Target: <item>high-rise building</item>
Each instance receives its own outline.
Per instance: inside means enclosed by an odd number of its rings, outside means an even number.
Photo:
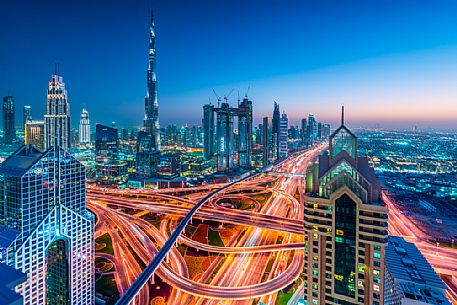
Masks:
[[[331,124],[324,124],[322,125],[321,140],[327,141],[330,135],[330,130],[331,132],[330,125]]]
[[[205,160],[211,160],[214,156],[214,105],[208,104],[203,106],[203,120],[202,122],[204,134],[204,154]]]
[[[4,136],[3,134],[4,143],[7,144],[12,144],[14,141],[16,137],[15,122],[15,101],[13,96],[9,95],[8,95],[3,98],[3,130]]]
[[[44,130],[44,147],[47,149],[53,146],[58,146],[67,151],[71,146],[71,138],[70,133],[71,129],[70,124],[70,111],[65,84],[63,81],[63,77],[56,72],[49,83],[48,89],[46,109],[44,121],[45,121]]]
[[[317,133],[316,138],[319,142],[322,138],[322,124],[323,123],[319,122],[317,124]]]
[[[274,138],[273,140],[272,126],[273,126],[271,117],[264,117],[263,120],[262,129],[263,129],[262,133],[263,153],[263,166],[265,166],[272,163],[276,160],[276,156],[274,153],[273,146]]]
[[[306,118],[303,118],[301,121],[301,127],[300,129],[302,142],[302,146],[306,146],[305,147],[308,145],[307,140],[307,122]]]
[[[24,127],[27,122],[32,120],[32,110],[31,106],[27,105],[26,104],[23,108],[23,125]]]
[[[44,121],[36,121],[30,120],[25,124],[25,128],[24,135],[25,144],[29,145],[33,145],[37,147],[38,149],[42,150],[44,147]]]
[[[285,158],[287,157],[288,153],[288,121],[287,114],[283,113],[280,119],[279,124],[279,128],[278,147],[279,157],[280,159]]]
[[[224,102],[226,103],[222,103],[220,108],[215,108],[217,115],[216,137],[217,153],[217,163],[218,171],[226,171],[230,170],[233,166],[234,139],[233,134],[233,125],[234,117],[233,112],[228,103]]]
[[[136,171],[139,176],[143,178],[148,178],[156,176],[157,172],[157,168],[158,158],[160,156],[160,152],[156,148],[155,137],[144,131],[140,131],[138,135],[136,157],[137,167]]]
[[[317,130],[317,125],[316,120],[314,114],[310,113],[308,117],[307,133],[306,134],[307,140],[307,144],[308,146],[313,145],[313,144],[316,140]]]
[[[274,157],[275,160],[279,158],[280,158],[279,153],[279,142],[280,122],[280,113],[279,104],[276,102],[274,102],[274,107],[272,121],[272,136],[273,140],[272,142],[272,146]]]
[[[150,34],[149,43],[149,63],[147,73],[147,93],[145,99],[145,110],[144,127],[146,132],[154,137],[155,146],[155,150],[160,150],[160,129],[158,107],[157,81],[156,76],[156,56],[155,41],[154,20],[152,10],[151,12]]]
[[[83,107],[80,119],[79,130],[79,143],[84,145],[90,143],[90,123],[88,111],[84,108]]]
[[[305,212],[305,279],[304,298],[307,303],[319,305],[330,304],[368,304],[383,305],[384,292],[385,249],[387,245],[387,208],[382,200],[380,184],[376,178],[374,171],[369,165],[367,158],[357,156],[357,139],[345,125],[342,118],[342,124],[330,137],[329,154],[320,155],[318,166],[311,168],[308,174],[311,182],[306,186],[311,195],[304,198]]]
[[[96,123],[95,142],[95,146],[96,162],[100,164],[115,164],[119,159],[119,147],[118,130],[115,128],[100,124]]]
[[[238,144],[238,165],[243,168],[248,169],[251,167],[252,156],[253,134],[252,136],[253,124],[252,103],[246,95],[243,100],[239,105],[236,111],[238,118],[238,133],[239,137]]]
[[[451,303],[447,300],[446,295],[447,287],[414,244],[406,241],[401,237],[390,235],[386,249],[386,265],[384,295],[384,305],[412,305],[431,304],[450,305]],[[376,285],[377,278],[375,278],[374,285]]]
[[[94,229],[94,217],[86,208],[86,178],[84,165],[61,148],[54,146],[44,153],[32,146],[23,145],[0,165],[0,221],[3,226],[0,232],[0,254],[1,262],[14,267],[27,275],[27,281],[17,287],[16,291],[22,294],[26,305],[95,304]]]

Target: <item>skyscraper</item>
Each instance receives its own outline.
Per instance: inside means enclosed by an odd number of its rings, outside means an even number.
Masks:
[[[12,144],[15,139],[16,135],[15,124],[15,101],[13,96],[8,95],[3,98],[3,121],[4,143],[7,144]]]
[[[253,142],[252,137],[253,124],[252,103],[246,95],[243,100],[239,105],[236,113],[238,116],[238,132],[239,136],[238,151],[238,163],[240,167],[247,169],[251,168],[252,146]]]
[[[43,153],[34,147],[23,145],[0,165],[0,190],[1,194],[0,209],[0,221],[3,226],[0,235],[0,254],[1,262],[13,266],[27,275],[27,281],[17,287],[16,291],[22,294],[26,305],[94,304],[95,293],[94,264],[94,217],[86,208],[86,194],[85,167],[72,156],[59,147],[55,146]]]
[[[279,158],[279,139],[280,119],[280,113],[279,104],[276,102],[274,102],[274,107],[272,121],[272,135],[273,139],[272,146],[274,157],[275,160]]]
[[[287,114],[283,113],[280,119],[279,124],[279,129],[278,146],[278,150],[279,158],[286,158],[288,154],[288,121]]]
[[[304,117],[301,121],[301,127],[300,131],[301,133],[302,145],[306,147],[308,145],[307,140],[307,121]]]
[[[274,153],[273,149],[273,145],[274,139],[273,141],[272,126],[272,118],[270,117],[264,117],[263,120],[262,129],[263,129],[262,133],[263,155],[263,166],[265,166],[272,163],[276,160],[276,156]]]
[[[309,146],[313,144],[315,142],[317,133],[317,125],[316,120],[314,114],[310,113],[309,114],[308,118],[307,135],[307,145]]]
[[[203,106],[203,120],[202,122],[204,134],[204,154],[205,160],[211,160],[214,156],[214,105],[208,104]]]
[[[90,143],[90,123],[88,111],[84,108],[83,107],[80,120],[79,131],[79,143],[81,144],[85,144]]]
[[[31,106],[27,105],[25,105],[23,109],[23,128],[27,122],[31,120],[32,120],[32,110]]]
[[[44,135],[44,146],[46,150],[53,146],[58,146],[67,151],[71,147],[70,126],[70,111],[65,84],[62,76],[58,75],[57,70],[49,83],[45,116]]]
[[[357,152],[357,138],[346,127],[342,118],[342,124],[330,137],[329,154],[319,156],[318,167],[309,171],[312,182],[307,188],[311,195],[305,197],[305,286],[304,297],[308,304],[322,305],[327,304],[368,304],[379,305],[383,304],[385,257],[385,248],[387,244],[387,208],[381,199],[381,187],[366,157],[358,157]]]
[[[228,103],[224,102],[226,103],[222,103],[220,108],[215,108],[217,115],[216,137],[217,151],[217,157],[218,171],[226,171],[230,170],[233,166],[233,153],[234,149],[233,130],[234,117],[231,109]]]
[[[149,47],[149,64],[147,72],[147,93],[145,99],[145,110],[144,127],[146,132],[150,134],[154,137],[155,145],[155,150],[160,150],[160,129],[158,109],[157,83],[156,74],[156,67],[155,69],[156,61],[155,39],[154,24],[154,20],[152,10],[151,12],[150,34]]]

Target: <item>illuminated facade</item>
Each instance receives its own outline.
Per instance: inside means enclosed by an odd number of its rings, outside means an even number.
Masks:
[[[75,305],[86,304],[93,305],[95,300],[94,281],[94,216],[86,209],[85,176],[85,167],[72,156],[59,147],[53,147],[44,153],[32,146],[23,146],[0,165],[0,222],[4,226],[0,233],[0,255],[1,261],[27,274],[27,281],[17,287],[16,291],[22,295],[26,305],[61,304]]]
[[[88,111],[84,108],[83,107],[80,120],[79,131],[79,143],[84,145],[90,143],[90,123]]]
[[[145,110],[144,127],[146,132],[154,137],[155,143],[155,150],[160,150],[160,129],[158,109],[157,81],[156,76],[156,67],[155,69],[156,61],[155,36],[154,27],[154,19],[151,11],[150,37],[149,44],[149,64],[147,72],[147,94],[145,98]]]
[[[25,144],[29,145],[33,145],[37,147],[39,149],[43,149],[44,147],[44,121],[28,121],[25,125],[25,129],[24,136]]]
[[[222,103],[220,108],[215,108],[217,115],[216,136],[217,158],[217,165],[218,171],[227,171],[233,167],[234,163],[234,140],[233,131],[234,117],[232,109],[228,103]]]
[[[283,113],[279,121],[279,129],[278,146],[278,150],[279,158],[282,159],[287,157],[288,153],[288,121],[287,114]]]
[[[305,289],[304,294],[307,304],[368,304],[379,305],[383,304],[384,292],[385,248],[387,244],[387,209],[381,200],[381,188],[372,168],[368,164],[367,158],[357,156],[357,139],[346,127],[342,118],[342,125],[330,136],[330,155],[320,155],[318,167],[310,171],[312,182],[306,187],[310,195],[304,198],[305,208]]]
[[[71,146],[70,129],[71,131],[70,122],[70,111],[65,84],[63,81],[63,77],[58,75],[56,71],[49,83],[48,90],[45,116],[44,135],[44,144],[45,150],[54,146],[58,146],[67,151]]]

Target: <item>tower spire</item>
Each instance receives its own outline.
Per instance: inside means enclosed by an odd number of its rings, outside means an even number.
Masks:
[[[344,123],[344,105],[342,106],[341,119],[341,124],[343,127]]]

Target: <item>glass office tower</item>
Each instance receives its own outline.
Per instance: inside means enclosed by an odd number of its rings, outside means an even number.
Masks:
[[[308,180],[312,180],[307,186],[308,196],[304,197],[305,211],[305,289],[304,293],[305,303],[317,305],[330,304],[366,304],[379,305],[383,304],[385,257],[385,248],[387,244],[387,209],[381,198],[381,187],[366,157],[358,157],[357,152],[357,138],[344,124],[344,117],[342,117],[342,125],[330,136],[329,154],[319,156],[319,164],[310,169]]]
[[[23,295],[25,305],[62,304],[76,305],[85,304],[94,304],[94,217],[86,208],[85,167],[72,156],[59,147],[53,147],[44,153],[33,146],[22,146],[0,165],[0,220],[2,227],[0,231],[0,261],[5,263],[27,274],[27,281],[17,287],[16,291]]]

